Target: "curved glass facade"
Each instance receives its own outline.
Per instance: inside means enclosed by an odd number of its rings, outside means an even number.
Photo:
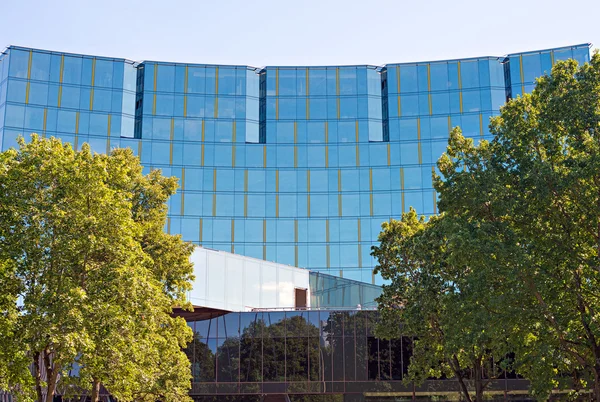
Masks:
[[[10,46],[0,57],[0,149],[14,146],[18,135],[34,132],[59,137],[77,147],[87,141],[96,152],[107,152],[113,147],[132,147],[147,170],[157,169],[180,178],[181,190],[170,200],[167,232],[181,234],[184,239],[208,247],[309,269],[364,282],[380,284],[382,280],[371,273],[375,263],[369,253],[384,220],[398,217],[411,206],[426,214],[436,214],[436,198],[431,178],[437,158],[444,152],[449,130],[460,125],[467,137],[488,138],[487,122],[508,98],[532,90],[534,79],[550,69],[555,61],[573,57],[581,63],[589,60],[589,44],[493,57],[434,62],[391,64],[383,66],[265,67],[199,65],[145,61],[138,63],[120,59],[60,53]]]

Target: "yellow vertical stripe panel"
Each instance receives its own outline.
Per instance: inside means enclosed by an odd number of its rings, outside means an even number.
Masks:
[[[309,120],[310,118],[310,104],[308,96],[306,99],[306,119]]]
[[[462,85],[461,68],[461,63],[459,60],[457,63],[458,85],[458,88],[461,89],[462,89]]]
[[[401,196],[402,212],[405,212],[405,206],[404,187],[405,187],[404,182],[404,169],[402,168],[400,168],[400,175],[401,191],[402,189]]]
[[[294,167],[297,168],[298,166],[298,150],[297,146],[294,146]]]
[[[401,189],[404,190],[404,169],[402,168],[400,168],[400,177]]]
[[[248,194],[244,194],[244,217],[247,217],[248,213]]]
[[[26,89],[25,104],[29,104],[30,84],[31,75],[32,61],[32,56],[33,52],[31,49],[29,52],[28,66],[27,73],[27,80]]]
[[[266,254],[266,245],[263,245],[263,260],[266,260],[267,259]]]
[[[279,192],[279,170],[276,170],[276,176],[275,174],[276,178],[276,192]]]
[[[420,118],[417,118],[417,138],[419,142],[421,139],[421,125]]]
[[[342,182],[341,169],[338,169],[338,191],[341,192],[342,190]]]
[[[200,218],[199,221],[199,242],[202,243],[203,239],[203,218]]]
[[[174,118],[171,118],[170,131],[170,143],[169,141],[170,156],[169,154],[170,162],[169,162],[172,166],[173,162],[173,151],[174,143],[173,145],[174,135]]]
[[[387,165],[390,166],[391,164],[391,147],[389,142],[387,145]]]
[[[418,145],[418,163],[421,164],[422,164],[422,144],[419,140]]]
[[[280,119],[279,118],[279,98],[276,98],[275,101],[276,120]]]
[[[153,99],[153,105],[152,114],[155,115],[156,113],[156,104],[157,98],[156,93],[157,87],[157,83],[158,69],[159,65],[157,64],[156,63],[154,68],[153,87],[153,92],[154,90]]]
[[[326,242],[329,243],[330,241],[330,228],[329,219],[326,219]]]
[[[62,85],[64,74],[64,55],[62,55],[61,58],[59,80],[60,86],[59,84],[58,94],[57,107],[61,108],[62,89]]]
[[[306,68],[306,94],[308,97],[309,93],[309,68]]]
[[[524,77],[523,60],[523,55],[520,55],[519,59],[520,71],[520,75],[521,83],[524,83]]]
[[[201,148],[201,166],[204,166],[205,154],[205,145],[206,144],[202,143]]]
[[[297,146],[294,146],[294,167],[297,168],[298,166],[298,153]],[[298,143],[297,142],[297,123],[295,120],[294,125],[294,144]]]
[[[361,242],[361,220],[362,219],[358,218],[357,223],[357,241]]]
[[[358,244],[358,249],[357,247],[358,255],[358,267],[361,268],[362,268],[362,255],[361,244]]]
[[[217,207],[216,202],[216,193],[213,193],[213,197],[212,214],[213,217],[216,216],[216,211]]]
[[[91,69],[92,67],[91,75],[91,79],[90,86],[94,87],[95,79],[95,71],[96,63],[96,59],[95,56],[92,60],[92,64]]]
[[[142,152],[142,142],[140,139],[138,142],[138,151],[137,155],[140,160],[141,160]]]
[[[328,123],[326,120],[324,124],[325,134],[325,142],[327,145],[328,141]]]
[[[235,167],[236,153],[236,146],[234,143],[232,146],[232,159],[231,164],[232,162],[232,167]]]
[[[307,194],[307,217],[310,217],[310,194]]]
[[[294,142],[296,145],[297,141],[297,121],[294,121]]]
[[[428,95],[428,96],[429,115],[432,115],[432,96],[430,92]]]
[[[459,94],[459,105],[460,113],[463,113],[463,100],[462,91],[460,91]]]
[[[189,71],[188,69],[188,65],[185,66],[184,79],[184,93],[187,93],[188,91],[188,75]]]
[[[298,254],[298,246],[296,243],[295,248],[295,266],[298,267],[299,265],[298,260],[299,262],[298,256],[299,252]]]
[[[307,192],[310,192],[310,170],[311,169],[307,170]]]
[[[217,190],[217,172],[216,168],[214,169],[213,170],[213,192],[216,192]]]
[[[170,235],[171,231],[171,218],[167,218],[167,231]]]
[[[405,206],[405,194],[403,190],[401,193],[401,198],[402,212],[405,212],[406,211]]]
[[[432,193],[433,199],[433,213],[436,214],[437,214],[437,204],[436,193],[435,189]]]
[[[183,116],[184,118],[187,117],[187,95],[184,94],[183,105]]]
[[[218,96],[215,96],[214,105],[214,118],[218,118]]]
[[[450,133],[452,130],[452,124],[451,117],[449,114],[448,119],[448,132]]]
[[[232,243],[236,240],[235,239],[235,220],[233,219],[231,219],[231,241]],[[233,246],[233,244],[232,244],[232,248]]]
[[[44,108],[43,123],[43,135],[45,135],[47,124],[47,116],[48,112],[47,108]]]
[[[328,145],[325,145],[325,166],[326,168],[329,167],[328,164]]]
[[[219,76],[219,68],[218,65],[215,69],[215,94],[218,94],[219,92],[219,80],[218,82]]]
[[[342,196],[340,192],[338,195],[338,216],[342,217]]]
[[[427,64],[427,81],[428,91],[431,91],[431,74],[430,69],[431,65],[429,64]]]
[[[297,244],[299,238],[298,233],[298,221],[296,218],[294,221],[294,240]]]
[[[185,193],[184,194],[185,186],[185,167],[182,167],[182,173],[180,191],[181,189],[181,215],[184,215],[184,211],[185,207],[184,199]]]
[[[248,169],[245,169],[244,174],[244,191],[247,192],[248,192]]]
[[[32,59],[33,52],[31,49],[29,52],[28,62],[27,79],[30,80],[31,78]]]
[[[401,117],[401,98],[399,94],[397,97],[398,102],[397,109],[398,117]]]
[[[263,243],[266,243],[267,235],[267,224],[266,219],[263,219]]]
[[[330,266],[330,246],[331,245],[327,244],[326,249],[326,265],[328,269]]]
[[[107,156],[109,153],[110,155],[110,147],[111,141],[110,143],[111,129],[111,125],[112,115],[110,114],[108,115],[107,130],[106,151]]]
[[[89,108],[90,111],[93,110],[94,98],[94,87],[92,87],[90,91]],[[156,95],[155,96],[156,98]]]
[[[78,134],[79,130],[80,113],[81,112],[76,112],[75,130],[75,133]]]
[[[78,134],[75,134],[74,143],[74,150],[77,151],[78,149]]]
[[[480,113],[479,116],[480,134],[481,138],[482,137],[484,136],[483,119],[482,113]]]
[[[373,216],[373,193],[370,193],[370,215]]]
[[[267,168],[267,150],[266,146],[267,145],[263,146],[263,167]]]
[[[554,52],[552,49],[550,52],[551,62],[551,64],[553,67],[555,63]]]
[[[337,118],[339,121],[341,113],[340,110],[340,99],[341,98],[337,97]]]
[[[396,66],[396,70],[397,86],[397,93],[399,94],[401,89],[400,76],[400,66]]]

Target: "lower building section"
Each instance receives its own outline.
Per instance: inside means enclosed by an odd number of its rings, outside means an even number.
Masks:
[[[188,321],[194,332],[194,339],[185,350],[191,362],[193,381],[190,395],[197,401],[229,400],[242,401],[274,400],[281,401],[360,401],[364,400],[383,401],[442,398],[454,398],[459,396],[459,383],[454,380],[432,380],[418,386],[406,381],[413,340],[410,336],[387,340],[377,338],[374,333],[379,319],[376,311],[355,309],[334,311],[318,310],[258,311],[222,314],[216,314],[201,320]],[[495,367],[487,374],[489,378],[497,378],[489,386],[489,397],[517,399],[527,398],[527,382],[505,373]]]

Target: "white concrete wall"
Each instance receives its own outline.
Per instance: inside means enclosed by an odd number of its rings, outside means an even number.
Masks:
[[[195,282],[192,290],[189,295],[190,300],[193,305],[233,311],[248,311],[254,308],[294,308],[295,288],[309,289],[309,271],[304,269],[243,256],[222,251],[197,247],[190,258],[194,264]],[[307,302],[310,307],[310,291],[307,297]]]

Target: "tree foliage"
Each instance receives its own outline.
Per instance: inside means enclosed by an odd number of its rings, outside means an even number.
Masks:
[[[557,63],[550,74],[539,78],[533,92],[509,101],[489,126],[495,139],[474,144],[473,140],[463,137],[458,127],[451,134],[447,151],[437,163],[442,177],[434,177],[441,215],[427,222],[417,220],[414,210],[403,216],[402,221],[385,224],[380,239],[381,245],[373,250],[383,276],[391,280],[380,301],[383,314],[390,318],[386,327],[392,327],[402,321],[408,330],[415,316],[429,319],[410,329],[425,337],[432,337],[431,310],[440,318],[444,334],[440,343],[431,343],[427,355],[432,365],[443,364],[455,346],[460,350],[478,338],[488,352],[514,352],[513,370],[531,381],[532,392],[541,399],[545,399],[553,388],[593,389],[596,400],[600,400],[600,281],[600,55],[595,53],[590,63],[580,66],[573,60]],[[448,345],[449,326],[465,329]]]
[[[102,386],[120,400],[153,401],[159,398],[165,401],[186,400],[189,387],[189,363],[182,349],[191,338],[191,332],[183,319],[170,316],[174,304],[186,306],[185,293],[191,287],[192,267],[188,260],[193,246],[162,231],[166,217],[166,201],[177,189],[176,179],[163,177],[158,171],[144,176],[139,161],[130,150],[116,149],[109,155],[93,154],[86,143],[79,152],[55,139],[42,139],[34,134],[28,144],[21,138],[19,150],[11,149],[0,154],[0,277],[0,288],[8,290],[0,300],[7,334],[0,345],[0,355],[11,354],[19,358],[7,361],[33,365],[32,375],[20,365],[0,366],[0,387],[25,391],[34,388],[37,400],[51,401],[58,389],[64,395],[88,391],[96,401]]]

